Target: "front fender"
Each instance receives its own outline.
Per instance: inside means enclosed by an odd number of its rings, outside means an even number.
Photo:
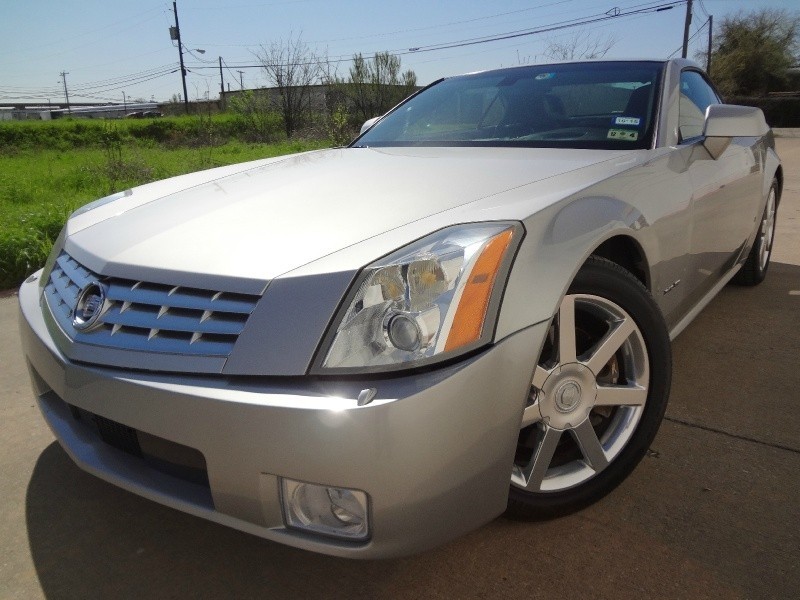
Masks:
[[[564,201],[530,217],[524,221],[527,235],[519,251],[508,281],[498,322],[495,339],[500,340],[524,327],[551,319],[557,310],[561,300],[578,271],[590,255],[607,240],[619,236],[630,238],[637,245],[649,265],[648,255],[656,253],[648,237],[642,233],[649,225],[646,218],[637,208],[622,200],[609,196],[582,196]]]

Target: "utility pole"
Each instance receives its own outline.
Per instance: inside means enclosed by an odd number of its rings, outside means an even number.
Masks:
[[[123,89],[122,93],[123,97],[124,113],[126,116],[127,112],[127,108],[126,95]]]
[[[184,64],[181,39],[176,1],[173,0],[173,8],[175,19],[175,26],[170,28],[170,33],[171,39],[176,40],[178,44],[180,68],[181,72],[185,112],[189,114],[189,104],[186,83],[186,71]]]
[[[708,44],[707,57],[706,72],[710,77],[711,71],[712,44],[713,32],[713,15],[710,15],[708,21]]]
[[[241,70],[237,70],[240,76],[240,87],[243,92],[243,71]]]
[[[64,88],[65,98],[67,106],[68,114],[71,114],[71,110],[69,100],[67,87],[66,76],[66,75],[70,73],[62,71],[60,74],[61,75]]]
[[[221,108],[224,108],[225,99],[224,96],[225,93],[224,82],[222,64],[222,56],[218,56],[219,62],[220,86],[220,100]]]
[[[688,50],[689,35],[690,27],[692,19],[692,8],[693,0],[687,0],[687,9],[686,13],[684,31],[682,51],[682,58],[687,58]]]

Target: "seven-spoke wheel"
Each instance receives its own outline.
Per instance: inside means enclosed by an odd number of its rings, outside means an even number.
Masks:
[[[509,511],[516,516],[547,516],[577,509],[597,499],[615,487],[636,465],[654,437],[666,406],[671,371],[669,341],[661,314],[647,291],[635,277],[610,261],[591,257],[561,302],[533,375],[529,398],[523,414],[515,459],[512,469]]]

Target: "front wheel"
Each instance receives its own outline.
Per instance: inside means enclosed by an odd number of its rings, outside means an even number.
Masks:
[[[634,468],[645,454],[655,436],[666,409],[671,379],[671,352],[669,338],[661,312],[646,289],[634,276],[611,261],[591,256],[575,279],[561,303],[534,371],[528,402],[524,410],[511,477],[508,512],[511,516],[527,518],[551,517],[575,511],[601,498],[619,484]]]

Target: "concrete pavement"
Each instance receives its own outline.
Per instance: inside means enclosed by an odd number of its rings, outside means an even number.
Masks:
[[[500,518],[463,538],[424,554],[400,560],[355,562],[294,550],[182,514],[117,489],[77,469],[56,443],[35,408],[17,339],[16,297],[0,299],[0,599],[71,598],[555,598],[800,598],[800,264],[800,139],[778,139],[786,173],[785,194],[779,210],[777,241],[767,281],[753,289],[728,286],[674,343],[675,371],[668,415],[650,452],[631,477],[603,501],[575,515],[547,522],[527,523]]]

